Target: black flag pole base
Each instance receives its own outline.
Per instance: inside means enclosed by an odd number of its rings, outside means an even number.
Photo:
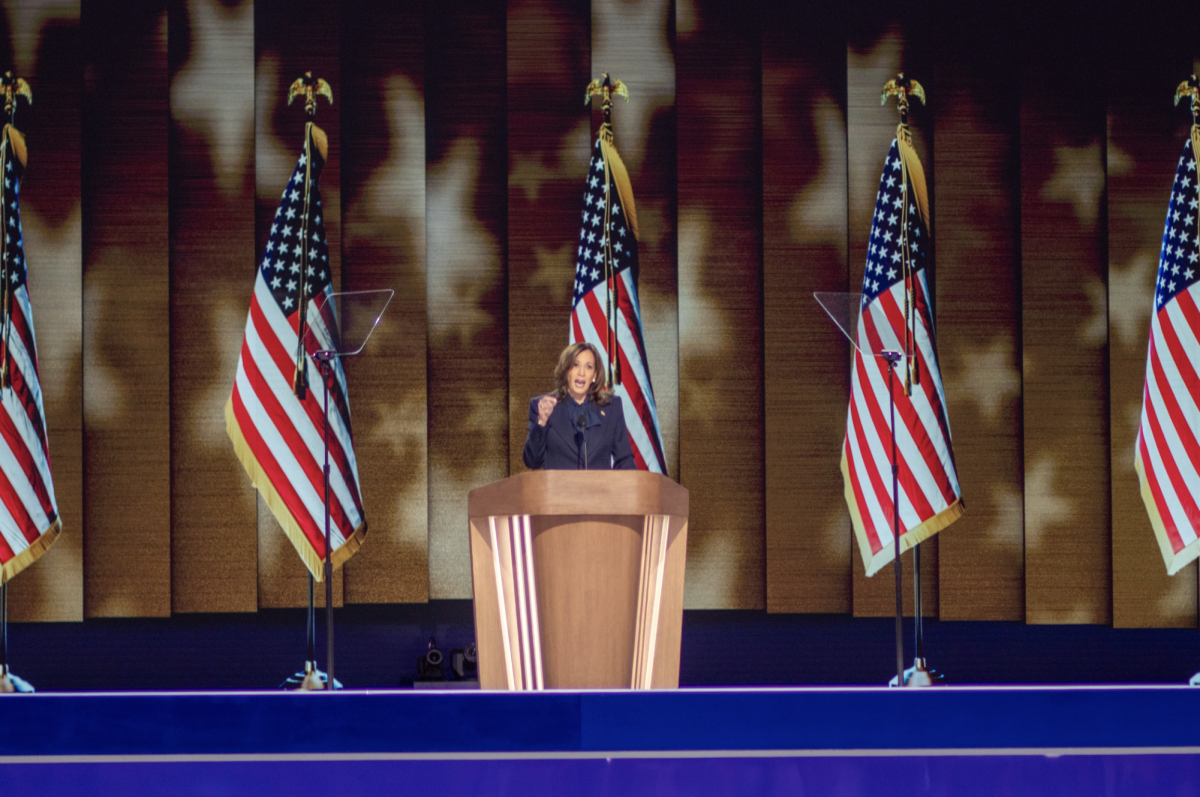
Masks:
[[[0,693],[35,693],[34,687],[26,681],[12,673],[6,665],[0,665]]]
[[[315,661],[306,661],[304,670],[289,677],[281,684],[281,688],[298,691],[320,691],[328,688],[328,677],[326,673],[319,670]],[[334,684],[334,689],[342,689],[343,685],[335,679]]]
[[[904,670],[904,687],[914,688],[934,686],[939,681],[943,679],[944,675],[934,670],[928,668],[925,659],[915,657],[913,666]],[[897,678],[893,677],[887,684],[891,687],[897,687]]]

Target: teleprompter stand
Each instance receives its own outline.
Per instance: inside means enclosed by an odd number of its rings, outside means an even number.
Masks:
[[[914,563],[914,627],[915,656],[912,668],[904,669],[902,574],[898,479],[899,471],[897,454],[894,386],[896,368],[904,356],[902,351],[886,349],[875,351],[863,349],[862,345],[868,344],[866,336],[859,337],[858,329],[863,303],[862,293],[817,293],[813,296],[858,353],[868,357],[879,357],[886,362],[888,370],[890,453],[892,484],[894,564],[895,584],[896,676],[888,684],[892,686],[902,685],[912,687],[931,686],[934,680],[942,677],[927,668],[924,651],[919,545],[913,545]]]
[[[307,654],[304,671],[288,678],[282,686],[306,691],[341,688],[341,684],[335,679],[332,540],[330,518],[330,476],[329,449],[330,383],[340,375],[344,380],[344,372],[335,365],[336,360],[360,354],[394,295],[391,289],[324,294],[314,297],[309,311],[324,319],[323,324],[306,324],[305,346],[320,373],[324,392],[323,412],[324,474],[324,545],[322,574],[325,587],[327,673],[322,673],[316,666],[316,617],[314,579],[310,572],[308,584]]]

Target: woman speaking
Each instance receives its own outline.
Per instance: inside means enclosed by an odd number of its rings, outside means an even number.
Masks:
[[[554,373],[556,389],[552,393],[530,399],[529,426],[523,454],[524,464],[533,469],[636,469],[620,399],[608,391],[605,377],[599,368],[599,352],[591,343],[581,342],[568,346],[561,354]]]

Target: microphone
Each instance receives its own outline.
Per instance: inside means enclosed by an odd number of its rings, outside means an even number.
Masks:
[[[577,417],[576,422],[578,429],[578,434],[582,440],[583,460],[583,469],[588,470],[588,464],[586,432],[587,419],[585,413],[581,412]]]

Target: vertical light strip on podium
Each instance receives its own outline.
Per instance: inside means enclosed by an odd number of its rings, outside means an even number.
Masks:
[[[528,607],[526,597],[526,581],[531,581],[526,570],[526,551],[520,531],[520,516],[511,516],[508,522],[508,529],[510,536],[510,550],[512,557],[513,573],[517,599],[518,621],[518,634],[520,639],[522,670],[525,688],[529,688],[533,681],[530,641],[530,625],[528,619]]]
[[[544,690],[544,682],[532,547],[531,520],[527,514],[508,517],[489,516],[493,564],[500,615],[500,623],[508,686],[510,690]],[[505,528],[498,532],[498,524]]]
[[[503,569],[501,564],[496,525],[496,518],[492,516],[488,518],[490,528],[491,546],[497,595],[497,604],[499,608],[499,615],[507,678],[507,685],[510,690],[516,690],[515,676],[508,623],[503,576]]]
[[[634,656],[631,689],[648,689],[652,687],[655,654],[669,537],[669,517],[665,515],[647,515],[645,519],[642,550],[642,566],[639,590]]]
[[[637,609],[634,638],[633,663],[631,681],[631,688],[637,688],[642,679],[641,675],[644,670],[646,618],[646,603],[644,599],[645,587],[649,580],[648,572],[651,568],[652,564],[648,555],[650,548],[650,516],[645,517],[642,539]]]
[[[532,642],[533,666],[535,675],[534,688],[538,690],[544,689],[544,682],[538,604],[536,585],[536,573],[533,560],[533,553],[531,523],[531,518],[528,514],[520,517],[520,526],[524,552],[523,563],[528,574],[529,614],[532,632]]]

